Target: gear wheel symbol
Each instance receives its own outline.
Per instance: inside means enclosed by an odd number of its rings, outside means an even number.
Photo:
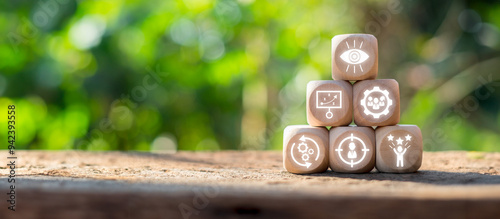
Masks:
[[[392,99],[389,98],[389,92],[386,90],[381,90],[380,87],[376,86],[371,90],[367,90],[364,92],[364,96],[360,103],[364,108],[364,114],[367,115],[371,115],[376,119],[380,118],[380,116],[385,115],[387,115],[389,112],[389,108],[393,103]],[[383,111],[379,113],[375,113],[369,110],[366,105],[367,99],[372,93],[376,93],[374,92],[379,92],[383,94],[383,95],[387,101],[387,103]]]
[[[307,154],[303,154],[301,158],[302,158],[303,161],[305,161],[309,160],[309,155]]]
[[[308,148],[307,144],[304,142],[303,142],[299,144],[298,147],[298,151],[301,153],[306,153]]]
[[[309,149],[308,152],[308,154],[312,155],[314,152],[314,150],[313,149]]]

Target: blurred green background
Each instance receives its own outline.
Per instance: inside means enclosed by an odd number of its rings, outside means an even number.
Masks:
[[[424,150],[471,150],[500,151],[500,1],[329,1],[185,0],[131,1],[118,0],[98,1],[45,0],[35,1],[0,1],[0,125],[0,141],[7,142],[7,105],[16,104],[17,149],[141,150],[172,152],[176,150],[281,149],[283,129],[287,125],[306,124],[305,91],[308,80],[331,80],[330,40],[334,35],[348,33],[371,33],[379,39],[379,78],[395,78],[400,83],[402,123],[419,125],[424,134]]]

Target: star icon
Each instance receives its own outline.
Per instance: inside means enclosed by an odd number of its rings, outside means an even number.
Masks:
[[[410,136],[409,134],[405,136],[406,140],[406,141],[410,141],[412,137],[413,136]]]
[[[398,145],[402,145],[402,143],[404,140],[400,138],[399,138],[396,140]]]
[[[388,137],[388,141],[393,141],[394,137],[391,133]]]

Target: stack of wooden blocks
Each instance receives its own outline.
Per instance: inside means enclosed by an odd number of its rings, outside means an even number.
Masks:
[[[314,81],[309,82],[307,86],[307,121],[309,125],[296,125],[286,127],[284,133],[283,150],[284,168],[288,171],[294,173],[313,173],[324,172],[330,167],[332,171],[346,173],[363,173],[372,171],[375,166],[379,172],[402,173],[415,172],[420,168],[422,160],[422,134],[417,125],[398,125],[400,118],[400,106],[399,83],[393,79],[376,79],[378,72],[378,45],[377,40],[373,35],[365,34],[346,34],[332,37],[332,76],[334,80]],[[351,125],[353,118],[356,125]]]

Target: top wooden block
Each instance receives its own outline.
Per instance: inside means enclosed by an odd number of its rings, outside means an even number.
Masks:
[[[332,78],[335,80],[346,80],[353,81],[370,79],[374,79],[377,77],[378,69],[378,43],[376,38],[370,34],[345,34],[332,37]]]

